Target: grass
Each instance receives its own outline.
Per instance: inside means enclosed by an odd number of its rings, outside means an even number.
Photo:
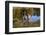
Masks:
[[[40,21],[38,21],[34,23],[26,23],[28,22],[24,23],[23,24],[22,20],[17,20],[19,21],[14,21],[13,26],[13,28],[17,28],[28,27],[40,27]]]

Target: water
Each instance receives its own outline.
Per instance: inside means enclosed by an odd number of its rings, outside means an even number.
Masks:
[[[40,20],[40,16],[32,16],[28,15],[28,19],[30,20],[27,21],[32,22],[38,22],[36,21]],[[27,16],[25,16],[26,21],[27,20]]]
[[[31,19],[32,17],[32,22],[35,22],[39,20],[40,18],[40,16],[32,16]]]

